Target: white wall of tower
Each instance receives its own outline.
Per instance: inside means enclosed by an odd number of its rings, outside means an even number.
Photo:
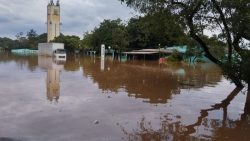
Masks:
[[[54,40],[54,38],[59,36],[60,34],[60,5],[56,5],[53,3],[49,3],[47,7],[47,35],[48,33],[47,38],[47,42],[51,42],[50,41]]]

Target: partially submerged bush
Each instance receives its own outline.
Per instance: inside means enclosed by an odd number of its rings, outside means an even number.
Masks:
[[[177,51],[175,49],[172,54],[168,57],[168,61],[182,61],[183,59],[183,55]]]

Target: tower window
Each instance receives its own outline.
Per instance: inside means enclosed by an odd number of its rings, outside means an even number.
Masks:
[[[54,10],[54,15],[59,15],[59,10]]]

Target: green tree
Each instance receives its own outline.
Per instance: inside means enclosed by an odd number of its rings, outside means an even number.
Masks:
[[[119,0],[125,2],[129,6],[134,8],[145,14],[150,14],[158,12],[163,9],[169,10],[173,14],[177,16],[181,25],[186,28],[189,34],[196,42],[200,44],[204,51],[206,56],[213,62],[221,66],[221,67],[228,66],[227,69],[224,69],[229,78],[238,86],[242,86],[241,80],[248,80],[242,77],[248,76],[243,74],[248,74],[248,71],[241,72],[245,69],[242,69],[232,72],[235,64],[232,61],[233,54],[233,50],[239,54],[239,60],[247,60],[249,57],[249,51],[245,49],[240,46],[242,41],[246,40],[250,41],[250,30],[249,26],[250,20],[250,0],[242,0],[238,1],[232,0],[173,0],[147,0],[143,1],[141,0]],[[215,31],[220,33],[221,39],[226,43],[228,52],[227,51],[227,56],[228,56],[226,60],[221,61],[213,55],[209,49],[209,43],[208,43],[202,39],[205,30]],[[244,64],[244,67],[250,67],[243,62],[236,64]]]
[[[34,29],[30,29],[32,30],[28,31],[26,37],[27,35],[27,42],[29,47],[35,49],[33,48],[37,48],[38,42],[38,35]]]
[[[132,18],[130,19],[126,28],[127,28],[129,44],[129,48],[137,49],[142,48],[147,48],[148,38],[142,25],[143,25],[141,18],[142,17],[137,17],[139,18]]]
[[[83,39],[81,41],[81,49],[88,50],[89,50],[93,49],[94,44],[93,46],[93,33],[86,32],[85,34],[84,32]]]
[[[122,30],[124,29],[125,25],[123,24],[122,23],[120,19],[115,19],[117,20],[105,20],[101,23],[99,27],[94,29],[92,39],[92,43],[95,51],[100,51],[100,48],[101,44],[105,44],[107,46],[112,46],[114,45],[113,40],[114,36],[111,34],[116,33],[117,33],[119,28]],[[115,30],[117,31],[114,31]],[[125,34],[125,31],[124,32]]]
[[[158,11],[154,13],[149,13],[142,17],[142,16],[135,18],[131,18],[129,22],[127,27],[130,39],[130,44],[132,47],[141,48],[158,48],[160,44],[164,46],[182,45],[187,43],[188,38],[183,27],[178,24],[179,22],[175,15],[168,11],[163,9]]]
[[[224,42],[220,41],[216,35],[212,35],[214,36],[203,40],[206,40],[208,42],[209,46],[209,50],[214,57],[221,61],[223,61],[224,60],[226,56],[225,57],[226,53],[226,46],[227,46]]]
[[[72,51],[76,50],[80,49],[80,38],[77,36],[72,35],[74,36],[68,36],[68,35],[66,36],[61,34],[60,36],[55,38],[53,42],[55,42],[64,43],[65,47],[66,50],[70,52],[74,52]]]
[[[112,31],[112,44],[113,48],[114,48],[120,52],[125,49],[128,45],[129,44],[128,39],[128,35],[127,31],[125,27],[121,27],[117,28],[114,28]]]
[[[8,49],[15,48],[18,46],[18,42],[16,40],[12,40],[12,39],[6,37],[2,38],[0,36],[0,47]]]
[[[31,30],[27,32],[26,36],[25,37],[23,32],[16,33],[16,40],[14,40],[4,37],[6,38],[0,38],[0,43],[1,47],[12,49],[17,48],[26,48],[37,49],[38,47],[38,43],[42,43],[47,41],[47,34],[45,33],[38,35],[35,30],[31,29]]]
[[[20,39],[23,38],[23,32],[18,32],[15,36],[17,41],[18,41],[22,40]]]
[[[43,43],[47,42],[47,33],[43,33],[43,34],[38,35],[37,40],[38,43]]]
[[[25,37],[23,32],[18,32],[16,35],[16,41],[18,42],[18,46],[16,47],[21,48],[25,48],[27,41],[26,37]]]
[[[37,37],[38,35],[34,29],[29,29],[31,30],[27,32],[27,37],[29,40]]]

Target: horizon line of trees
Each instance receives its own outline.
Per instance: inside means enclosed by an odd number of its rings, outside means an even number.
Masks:
[[[33,49],[37,49],[38,47],[38,43],[46,42],[47,40],[47,34],[45,33],[38,35],[34,29],[30,29],[25,35],[24,32],[19,32],[15,35],[16,39],[13,39],[5,37],[0,37],[0,47],[8,49],[20,49],[24,48]]]
[[[60,36],[54,39],[52,42],[61,42],[65,44],[65,49],[70,52],[72,52],[75,50],[85,50],[83,51],[94,50],[99,52],[101,44],[105,44],[106,47],[110,47],[118,52],[127,50],[131,50],[147,48],[157,48],[178,45],[188,45],[188,55],[194,55],[198,53],[194,51],[200,46],[193,40],[189,36],[189,35],[177,16],[176,16],[167,10],[163,10],[158,12],[146,14],[143,16],[138,16],[132,17],[126,24],[119,18],[114,20],[106,19],[91,31],[89,31],[83,34],[83,39],[80,39],[80,37],[73,35],[66,35],[60,34]],[[22,32],[16,33],[16,39],[14,40],[7,38],[0,38],[0,47],[9,48],[9,49],[16,48],[24,48],[37,49],[38,43],[47,42],[47,34],[45,33],[38,35],[34,29],[32,29],[26,33],[26,35]],[[225,56],[225,43],[220,40],[218,36],[214,35],[210,37],[204,35],[202,38],[209,42],[213,44],[210,48],[214,55],[222,58]]]
[[[194,48],[199,48],[200,45],[195,42],[189,35],[177,17],[170,12],[166,10],[167,11],[161,11],[154,13],[150,13],[143,16],[136,16],[131,18],[127,23],[123,23],[121,19],[111,20],[105,20],[101,22],[99,27],[95,27],[95,29],[91,31],[84,33],[83,38],[81,42],[81,49],[90,50],[100,51],[101,44],[105,44],[106,46],[119,51],[140,49],[151,48],[159,48],[175,46],[182,46],[187,45],[189,54],[196,54],[192,52]],[[214,35],[211,37],[204,35],[202,38],[211,44],[210,49],[213,54],[222,58],[225,56],[225,42],[219,39],[219,36]]]

